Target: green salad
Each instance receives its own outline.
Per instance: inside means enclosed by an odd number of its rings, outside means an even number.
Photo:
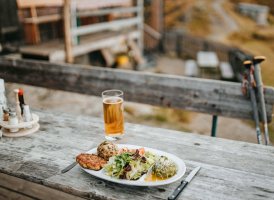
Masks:
[[[148,169],[154,165],[156,160],[156,156],[152,153],[148,151],[145,152],[144,149],[138,149],[134,152],[124,152],[115,156],[111,157],[108,162],[104,167],[104,169],[107,175],[120,179],[135,180],[139,179],[140,177],[148,171]]]

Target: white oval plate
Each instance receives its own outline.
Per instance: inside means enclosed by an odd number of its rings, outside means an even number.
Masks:
[[[140,179],[136,180],[131,180],[119,179],[106,175],[103,169],[99,171],[89,170],[90,169],[85,169],[80,166],[84,171],[96,177],[109,181],[117,183],[126,185],[139,186],[157,186],[169,184],[174,182],[182,178],[186,171],[186,167],[185,163],[181,159],[174,155],[166,152],[155,149],[144,147],[145,151],[149,151],[159,156],[165,156],[174,161],[177,166],[178,171],[177,172],[174,176],[170,178],[165,180],[152,182],[146,181],[145,182],[146,174],[143,175]],[[135,149],[142,148],[142,146],[131,145],[127,144],[117,144],[118,148],[123,148],[127,147],[129,149]],[[90,153],[97,154],[97,148],[94,148],[85,153]]]

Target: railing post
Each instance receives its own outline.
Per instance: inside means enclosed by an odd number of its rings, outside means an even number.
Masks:
[[[218,116],[217,115],[213,115],[212,120],[212,124],[211,135],[212,137],[216,137],[217,125]]]
[[[64,0],[64,20],[65,42],[65,48],[66,62],[71,63],[73,63],[72,44],[71,25],[71,13],[70,15],[71,9],[71,0]]]

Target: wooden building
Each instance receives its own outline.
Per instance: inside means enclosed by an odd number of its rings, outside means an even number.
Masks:
[[[255,20],[258,25],[268,25],[268,17],[270,9],[268,6],[261,5],[248,3],[239,3],[237,8],[239,12],[245,15],[250,17]]]
[[[91,52],[97,50],[103,51],[105,58],[109,60],[111,48],[121,44],[125,44],[136,51],[135,58],[138,62],[142,62],[141,57],[143,46],[143,1],[121,0],[103,0],[99,1],[93,0],[47,0],[41,1],[17,0],[18,8],[20,19],[24,26],[25,40],[28,45],[20,48],[23,57],[35,57],[55,62],[61,62],[66,61],[72,63],[75,57],[90,53]],[[43,37],[43,27],[48,27],[53,33],[46,33],[47,38]]]

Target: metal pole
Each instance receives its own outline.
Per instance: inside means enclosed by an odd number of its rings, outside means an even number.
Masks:
[[[261,70],[260,63],[265,60],[265,57],[263,56],[255,56],[253,60],[254,70],[254,74],[257,85],[259,101],[261,110],[261,118],[263,122],[264,126],[265,140],[265,144],[268,145],[269,143],[269,136],[268,129],[267,118],[265,102],[263,89],[263,85],[261,75]]]
[[[252,62],[250,61],[245,61],[244,64],[245,68],[246,68],[248,73],[247,77],[248,81],[248,90],[250,95],[253,111],[253,117],[255,122],[256,128],[256,132],[257,140],[258,144],[262,144],[262,142],[260,126],[258,113],[257,100],[256,102],[255,89],[254,91],[252,80],[253,82],[251,75],[251,71]]]
[[[214,137],[216,137],[217,124],[218,116],[217,115],[213,115],[212,122],[211,136]]]

